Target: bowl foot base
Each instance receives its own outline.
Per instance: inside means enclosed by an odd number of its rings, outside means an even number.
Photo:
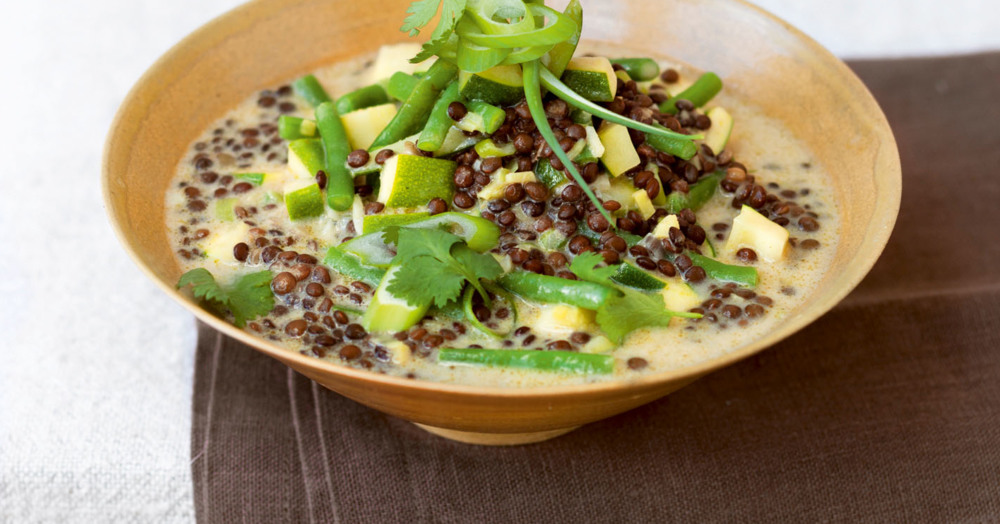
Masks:
[[[545,441],[568,433],[578,428],[578,426],[545,431],[524,433],[483,433],[463,431],[414,423],[417,426],[433,434],[452,440],[469,444],[493,446],[505,446],[529,444]]]

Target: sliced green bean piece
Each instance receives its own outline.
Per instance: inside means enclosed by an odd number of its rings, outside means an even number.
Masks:
[[[726,282],[733,282],[751,288],[756,287],[758,283],[758,272],[754,267],[727,264],[708,257],[691,252],[688,255],[694,264],[703,268],[707,276],[715,280]]]
[[[308,74],[292,82],[292,86],[295,92],[314,107],[318,106],[324,102],[333,101],[318,81],[312,74]]]
[[[465,117],[454,125],[464,131],[477,131],[487,134],[491,134],[497,130],[503,123],[506,117],[505,111],[498,107],[479,100],[476,100],[465,103],[468,111]]]
[[[438,351],[438,362],[499,367],[509,367],[587,375],[612,373],[614,369],[614,357],[607,355],[552,350],[546,351],[462,348],[445,348]]]
[[[337,99],[336,106],[339,114],[343,114],[373,106],[388,103],[389,99],[385,89],[380,85],[375,84],[363,87],[348,93]]]
[[[387,84],[387,89],[388,95],[400,101],[405,101],[419,82],[419,77],[400,71],[393,74],[390,78]]]
[[[692,140],[675,136],[670,136],[646,134],[646,143],[655,149],[689,161],[697,152],[697,146]],[[654,122],[653,127],[661,129],[668,129],[663,126]]]
[[[692,103],[695,107],[700,107],[704,105],[720,92],[723,86],[721,79],[715,73],[707,72],[702,75],[689,87],[675,96],[663,102],[660,106],[660,111],[664,113],[675,114],[678,112],[676,105],[677,100],[687,100]]]
[[[429,69],[426,76],[422,77],[409,96],[389,123],[376,138],[369,150],[375,150],[418,132],[424,127],[430,115],[439,94],[457,74],[457,68],[452,64],[439,59]]]
[[[517,271],[506,274],[497,281],[503,288],[528,300],[545,303],[556,303],[570,305],[592,310],[596,310],[613,294],[618,292],[614,289],[591,282],[583,281],[577,281],[523,271]]]
[[[333,102],[323,102],[316,109],[316,118],[325,156],[325,171],[327,178],[326,188],[328,205],[334,210],[343,211],[351,208],[354,198],[354,179],[347,167],[346,162],[347,157],[351,150],[346,133],[336,108]]]
[[[669,214],[676,214],[686,208],[696,212],[707,203],[715,193],[717,187],[725,175],[721,172],[717,172],[707,176],[690,186],[688,193],[676,192],[672,192],[667,197],[666,208]]]
[[[417,141],[417,147],[424,151],[435,152],[440,149],[448,133],[454,122],[447,112],[450,104],[459,100],[459,88],[458,81],[454,80],[446,88],[435,103],[426,124]]]
[[[618,58],[609,60],[611,63],[620,65],[633,80],[640,81],[647,81],[656,78],[660,73],[659,65],[653,60],[649,58]]]
[[[278,122],[278,133],[281,138],[287,140],[293,140],[305,138],[314,138],[316,135],[316,126],[314,121],[307,119],[286,115],[280,115]]]

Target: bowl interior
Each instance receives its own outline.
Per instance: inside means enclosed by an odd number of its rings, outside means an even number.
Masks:
[[[540,415],[528,423],[504,427],[511,431],[595,420],[663,395],[703,374],[777,342],[826,312],[848,293],[868,271],[886,243],[900,203],[900,167],[895,143],[883,114],[862,84],[840,61],[793,28],[753,6],[734,0],[674,0],[670,2],[585,1],[584,39],[617,43],[635,50],[676,59],[720,74],[728,91],[759,106],[784,123],[807,144],[832,178],[842,219],[842,235],[831,270],[796,313],[765,338],[700,366],[649,376],[634,382],[515,391],[501,391],[409,381],[359,372],[290,353],[247,334],[207,314],[173,288],[179,274],[164,228],[164,195],[178,160],[201,130],[255,90],[276,85],[324,64],[375,50],[379,45],[406,40],[399,27],[407,1],[264,0],[243,5],[201,28],[169,51],[143,76],[123,104],[108,136],[103,173],[107,208],[122,242],[139,265],[167,292],[212,326],[285,362],[327,386],[376,407],[421,422],[473,430],[479,426],[433,412],[460,397],[484,410],[490,399],[534,398],[539,409],[551,409],[557,398],[571,406],[574,399],[590,398],[587,414],[546,424]],[[600,407],[595,399],[614,396],[623,400]]]

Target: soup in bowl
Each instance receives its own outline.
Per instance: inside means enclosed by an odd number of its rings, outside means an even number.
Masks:
[[[110,213],[129,251],[164,289],[217,329],[275,357],[336,392],[451,437],[484,444],[537,441],[652,400],[785,337],[831,308],[860,281],[884,246],[899,206],[899,164],[891,133],[875,102],[845,66],[807,38],[756,8],[733,2],[678,2],[655,10],[635,5],[586,4],[579,46],[550,33],[575,28],[573,8],[550,12],[531,38],[553,40],[542,61],[501,57],[501,63],[449,59],[447,49],[417,65],[408,60],[418,51],[396,29],[406,5],[390,3],[377,9],[320,2],[273,1],[240,7],[190,36],[152,67],[122,105],[106,149],[105,184]],[[679,27],[651,42],[640,38],[676,19],[742,29],[739,41],[707,40],[691,27]],[[473,28],[458,32],[474,42],[493,42]]]

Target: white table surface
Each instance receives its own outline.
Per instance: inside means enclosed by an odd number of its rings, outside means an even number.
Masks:
[[[0,283],[0,324],[4,339],[0,353],[0,522],[189,522],[194,520],[189,450],[191,397],[195,333],[193,317],[158,291],[127,258],[110,229],[101,201],[99,174],[102,143],[115,110],[134,81],[161,54],[194,28],[237,4],[238,0],[50,0],[10,2],[0,20],[0,64],[5,72],[0,89],[5,124],[0,129],[0,144],[9,159],[0,171],[4,192],[0,200],[0,257],[7,269]],[[757,3],[787,19],[843,57],[900,56],[1000,49],[999,10],[990,0],[952,0],[943,14],[928,0],[845,0],[837,1],[761,0]]]

